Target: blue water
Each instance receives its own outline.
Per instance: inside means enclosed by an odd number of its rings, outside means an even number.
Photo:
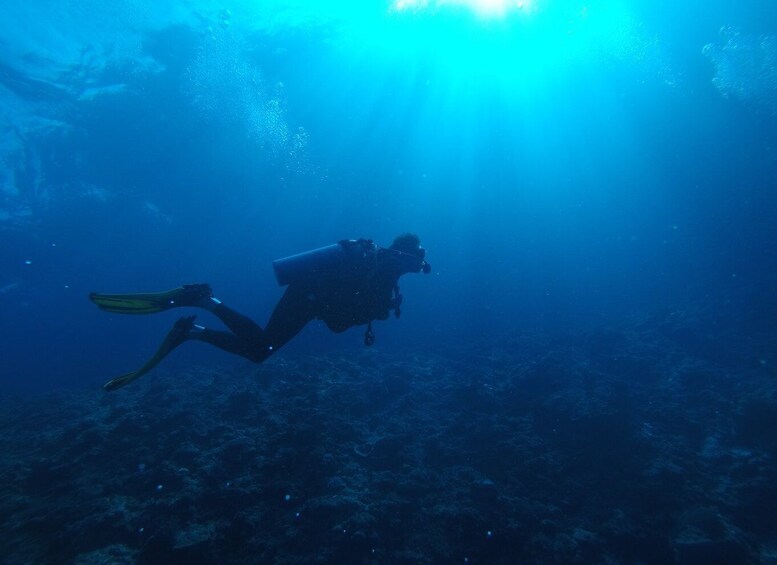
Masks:
[[[98,386],[108,378],[136,367],[153,350],[175,316],[121,317],[98,311],[86,300],[89,293],[163,290],[188,282],[210,282],[219,298],[264,324],[281,293],[270,268],[273,259],[347,238],[369,237],[386,246],[401,231],[418,232],[434,268],[430,276],[408,275],[401,280],[405,301],[402,319],[376,323],[377,345],[383,354],[468,346],[524,330],[553,332],[624,324],[691,307],[746,312],[753,325],[773,324],[775,314],[777,175],[777,10],[772,4],[715,2],[688,6],[651,2],[532,2],[497,16],[439,2],[402,8],[387,2],[175,2],[162,7],[138,0],[115,5],[89,1],[4,3],[0,17],[0,390],[19,391]],[[362,348],[360,328],[336,336],[315,322],[278,355]],[[188,344],[165,361],[166,369],[245,363],[219,351]]]
[[[677,563],[775,563],[774,502],[777,492],[777,2],[575,0],[185,1],[30,1],[0,3],[0,474],[0,553],[3,563]],[[143,364],[183,310],[129,317],[97,310],[88,293],[161,291],[187,283],[210,283],[220,301],[265,325],[283,290],[274,279],[272,260],[351,238],[370,238],[385,246],[403,231],[419,234],[432,271],[402,276],[402,317],[374,322],[375,345],[364,347],[363,325],[337,335],[316,320],[261,366],[192,340],[174,351],[142,381],[107,394],[102,383]],[[219,320],[201,308],[197,323],[219,330]]]

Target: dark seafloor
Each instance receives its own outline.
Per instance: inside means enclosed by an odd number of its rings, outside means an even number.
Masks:
[[[265,364],[222,371],[202,368],[176,374],[159,370],[118,393],[104,394],[99,387],[3,401],[0,518],[2,563],[150,564],[155,563],[777,563],[774,504],[777,499],[777,387],[774,331],[756,327],[746,314],[727,316],[708,310],[670,312],[628,326],[551,336],[523,333],[457,350],[389,357],[376,348],[335,356],[280,355]]]

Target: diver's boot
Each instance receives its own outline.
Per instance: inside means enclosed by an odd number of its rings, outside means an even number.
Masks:
[[[212,288],[207,284],[190,284],[163,292],[153,293],[119,294],[90,293],[89,299],[102,310],[115,313],[130,314],[149,314],[164,311],[176,307],[184,306],[199,307],[211,309],[218,303],[213,297]]]
[[[150,371],[157,365],[174,349],[188,339],[190,333],[194,327],[195,316],[179,318],[164,339],[157,351],[139,370],[119,376],[106,383],[103,388],[107,391],[112,391],[122,387],[142,376]]]

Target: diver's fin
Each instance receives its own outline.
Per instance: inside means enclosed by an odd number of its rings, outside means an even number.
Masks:
[[[157,351],[139,370],[119,376],[111,380],[104,385],[105,391],[112,391],[122,387],[151,371],[157,365],[174,349],[179,345],[186,341],[189,332],[194,325],[195,316],[179,318],[164,339]]]
[[[93,293],[89,295],[90,300],[101,309],[109,312],[127,314],[149,314],[164,311],[177,306],[196,306],[204,299],[212,296],[212,290],[208,284],[190,284],[163,292],[153,293],[121,294],[109,294]]]
[[[112,391],[122,387],[139,377],[137,370],[133,372],[127,373],[111,380],[106,383],[103,388],[107,391]]]

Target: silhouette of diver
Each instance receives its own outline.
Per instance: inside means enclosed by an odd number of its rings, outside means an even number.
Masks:
[[[431,267],[425,260],[425,250],[415,234],[407,233],[396,237],[390,247],[384,249],[367,239],[349,240],[275,261],[273,267],[279,284],[288,285],[264,329],[249,318],[226,306],[214,296],[209,284],[191,284],[160,293],[120,294],[90,293],[90,300],[104,311],[128,314],[147,314],[165,311],[177,307],[198,307],[210,311],[223,322],[229,331],[212,330],[194,323],[196,316],[181,317],[173,326],[154,355],[139,370],[119,376],[105,384],[104,388],[109,391],[122,387],[150,371],[175,348],[186,341],[201,341],[258,363],[264,361],[300,332],[307,323],[316,318],[323,320],[330,330],[339,333],[353,326],[367,324],[364,339],[367,346],[374,342],[371,324],[372,320],[386,320],[393,309],[396,318],[400,316],[402,296],[399,292],[398,280],[402,275],[412,272],[430,273]]]

